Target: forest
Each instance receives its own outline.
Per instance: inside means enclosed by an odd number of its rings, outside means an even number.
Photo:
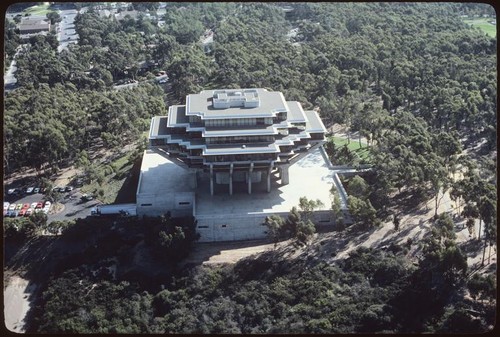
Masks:
[[[462,206],[469,224],[477,218],[485,231],[479,243],[496,247],[497,40],[463,22],[461,15],[496,15],[492,6],[473,3],[168,3],[161,28],[147,13],[156,6],[142,5],[137,19],[129,17],[119,21],[101,16],[95,8],[77,16],[75,26],[80,42],[58,54],[55,34],[30,38],[27,48],[17,57],[18,88],[4,95],[4,172],[10,173],[29,168],[42,169],[70,165],[94,144],[113,149],[135,141],[148,129],[151,116],[167,114],[167,106],[184,101],[185,95],[205,89],[263,87],[282,92],[287,99],[300,101],[305,109],[317,109],[328,127],[338,122],[367,139],[374,174],[350,184],[350,209],[358,226],[365,229],[397,215],[398,197],[407,194],[438,202],[439,190],[447,190]],[[32,332],[57,333],[85,332],[160,333],[278,333],[282,332],[315,333],[400,332],[404,333],[483,332],[494,324],[496,280],[492,275],[468,278],[466,258],[455,241],[452,218],[436,214],[431,235],[422,245],[423,257],[415,264],[405,258],[405,246],[393,245],[385,252],[361,248],[339,263],[305,253],[290,261],[280,249],[229,266],[187,268],[158,286],[146,287],[128,274],[119,279],[98,280],[78,264],[52,275],[36,307],[37,319]],[[346,148],[340,148],[330,141],[324,147],[335,164],[358,164]],[[14,24],[5,20],[6,60],[20,43]],[[159,70],[166,70],[172,88],[167,94],[153,79]],[[123,79],[140,80],[138,87],[117,91],[112,87]],[[212,48],[205,50],[199,38],[210,29],[215,37]],[[464,176],[456,182],[449,177],[459,171]],[[473,299],[462,296],[467,290]],[[285,13],[284,5],[294,9]],[[314,244],[305,250],[314,252]]]

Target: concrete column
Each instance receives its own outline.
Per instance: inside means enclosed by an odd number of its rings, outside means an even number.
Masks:
[[[210,192],[213,197],[214,194],[214,181],[213,164],[210,164]]]
[[[271,190],[271,166],[268,170],[267,175],[267,192],[269,193]]]
[[[255,163],[251,162],[248,174],[248,194],[251,194],[252,185],[252,175],[254,164]]]
[[[280,167],[280,176],[282,185],[286,185],[289,184],[289,165],[284,165]]]
[[[191,182],[190,187],[196,189],[198,187],[197,184],[197,178],[198,174],[197,173],[197,169],[191,169]]]
[[[229,182],[229,195],[232,195],[233,193],[232,179],[233,173],[233,163],[230,164]]]

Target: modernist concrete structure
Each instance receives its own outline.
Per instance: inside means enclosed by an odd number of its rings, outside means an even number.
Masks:
[[[321,200],[326,207],[315,214],[317,224],[332,224],[330,189],[334,186],[334,176],[328,160],[321,147],[324,142],[325,127],[315,111],[304,111],[299,102],[285,100],[282,93],[259,89],[233,89],[229,90],[205,90],[198,94],[187,95],[185,105],[174,105],[169,108],[168,116],[157,116],[152,118],[149,136],[149,149],[145,150],[137,192],[137,215],[160,215],[169,211],[173,216],[192,215],[197,219],[197,230],[200,234],[202,242],[264,238],[266,227],[262,225],[266,216],[273,214],[286,216],[291,208],[298,205],[300,197]]]
[[[197,171],[199,175],[203,172],[209,173],[210,192],[213,196],[216,184],[228,185],[228,194],[233,195],[233,183],[246,183],[248,195],[252,193],[252,185],[265,180],[267,193],[272,189],[271,175],[278,170],[282,184],[289,184],[289,167],[305,155],[307,151],[321,146],[324,142],[325,127],[315,111],[304,111],[300,103],[295,101],[286,101],[281,93],[260,89],[249,89],[204,90],[198,94],[187,95],[185,105],[174,105],[169,108],[168,116],[157,116],[152,118],[149,137],[150,147],[164,152],[172,160],[182,166]]]

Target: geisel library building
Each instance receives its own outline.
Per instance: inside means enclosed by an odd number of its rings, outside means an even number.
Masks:
[[[149,147],[144,154],[137,192],[137,215],[160,215],[170,211],[173,216],[192,215],[197,219],[197,230],[201,236],[200,241],[218,241],[252,239],[264,237],[266,228],[263,224],[265,217],[274,214],[286,216],[291,208],[298,205],[300,196],[322,201],[325,205],[324,209],[315,212],[316,223],[332,224],[330,208],[331,204],[330,190],[333,184],[327,158],[322,147],[326,130],[316,111],[304,111],[300,103],[295,101],[286,101],[282,93],[258,88],[249,89],[205,90],[197,94],[187,94],[185,105],[174,105],[169,107],[168,116],[156,116],[152,118],[149,136]]]

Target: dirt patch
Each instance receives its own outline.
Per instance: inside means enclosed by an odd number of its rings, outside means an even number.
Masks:
[[[50,214],[56,214],[61,212],[64,211],[65,207],[65,205],[60,203],[56,203],[52,205],[50,212]]]
[[[68,185],[73,177],[81,173],[81,170],[74,167],[75,166],[70,166],[70,167],[63,169],[59,175],[57,177],[54,182],[54,186],[58,186],[62,187]]]
[[[197,264],[209,265],[224,264],[233,264],[244,258],[271,250],[292,245],[292,239],[280,242],[275,247],[275,243],[271,243],[266,239],[260,240],[232,242],[198,243],[194,245],[193,249],[189,256],[180,265]],[[293,258],[300,254],[300,249],[293,252],[293,256],[289,256],[289,258]]]
[[[37,285],[29,282],[29,281],[16,275],[12,275],[5,281],[4,296],[4,302],[5,324],[10,331],[18,333],[24,333],[26,330],[26,315],[32,304],[34,295],[37,289]]]

